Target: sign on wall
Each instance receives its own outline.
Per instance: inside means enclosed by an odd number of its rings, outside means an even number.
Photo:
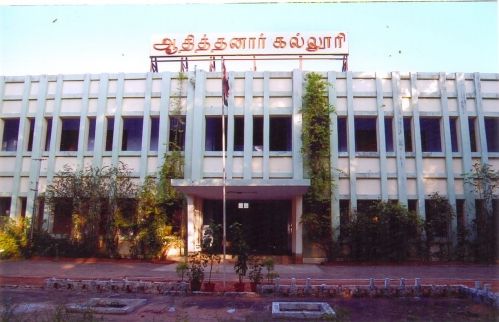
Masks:
[[[217,56],[272,55],[344,55],[348,54],[348,37],[346,32],[299,32],[297,33],[249,33],[215,34],[169,34],[153,37],[151,52],[151,56]]]

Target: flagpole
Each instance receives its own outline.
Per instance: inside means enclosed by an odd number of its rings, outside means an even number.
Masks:
[[[225,108],[227,101],[226,93],[228,93],[227,82],[228,82],[226,72],[225,66],[223,57],[221,61],[222,63],[222,169],[223,175],[222,190],[223,212],[223,261],[222,259],[223,267],[223,284],[224,292],[226,289],[226,270],[225,266],[226,256],[226,161],[225,154],[226,156],[225,145],[226,140],[225,133]]]

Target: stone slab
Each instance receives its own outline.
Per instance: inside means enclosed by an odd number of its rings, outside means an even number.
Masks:
[[[328,303],[324,302],[272,302],[272,317],[279,319],[318,319],[323,318],[329,316],[335,316],[335,313]]]
[[[81,304],[68,304],[66,307],[69,312],[74,312],[81,313],[90,311],[94,313],[103,314],[128,314],[132,312],[139,307],[144,305],[148,301],[145,299],[130,299],[108,298],[92,298],[85,303]]]

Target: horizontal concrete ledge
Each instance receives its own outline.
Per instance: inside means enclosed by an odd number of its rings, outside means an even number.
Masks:
[[[289,199],[294,197],[303,195],[307,190],[310,185],[310,180],[306,179],[271,179],[267,180],[259,179],[248,180],[240,179],[231,179],[226,181],[226,193],[227,199],[250,199],[254,200],[273,199]],[[186,194],[208,199],[221,199],[222,195],[223,179],[217,179],[189,180],[183,179],[174,179],[171,184],[182,192]]]

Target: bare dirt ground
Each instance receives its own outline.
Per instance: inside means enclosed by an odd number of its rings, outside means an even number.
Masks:
[[[241,297],[215,296],[174,296],[145,294],[101,293],[55,290],[45,290],[37,287],[29,288],[17,288],[1,287],[0,291],[1,311],[0,321],[35,321],[39,322],[52,321],[173,321],[177,322],[200,321],[271,321],[271,301],[317,301],[321,299],[313,298],[298,298],[263,296]],[[337,313],[337,321],[479,321],[499,321],[499,312],[491,307],[475,303],[466,299],[452,299],[444,298],[438,299],[416,298],[384,299],[328,299],[321,300],[328,302]],[[88,313],[84,316],[80,314],[67,314],[63,309],[67,303],[82,303],[93,297],[120,298],[146,298],[147,303],[129,315],[117,315]]]

